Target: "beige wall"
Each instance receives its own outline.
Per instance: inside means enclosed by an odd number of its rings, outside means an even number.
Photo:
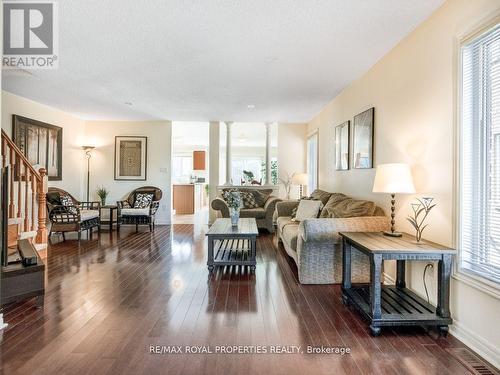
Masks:
[[[2,95],[2,127],[10,137],[11,136],[12,126],[12,115],[15,114],[34,119],[54,125],[59,126],[63,128],[63,140],[62,181],[49,181],[49,186],[62,187],[78,199],[83,198],[82,183],[83,185],[83,153],[81,147],[83,141],[85,122],[64,112],[55,109],[7,92],[3,90]]]
[[[437,206],[429,217],[429,226],[423,237],[448,245],[454,245],[454,182],[455,72],[457,57],[457,40],[491,18],[500,8],[499,0],[450,0],[384,57],[362,77],[354,82],[330,102],[308,125],[309,132],[319,127],[320,141],[320,168],[319,183],[321,188],[373,200],[387,209],[389,204],[388,196],[371,193],[375,169],[338,172],[334,170],[334,127],[366,109],[375,106],[375,164],[394,162],[406,162],[412,164],[418,194],[435,196]],[[494,324],[500,316],[500,299],[482,291],[454,278],[451,290],[451,307],[455,323],[452,328],[455,334],[498,366],[500,362],[500,324]],[[411,228],[404,219],[409,213],[409,202],[413,196],[398,196],[397,223],[400,229],[411,232]],[[422,265],[414,267],[410,276],[412,288],[422,293]],[[431,288],[435,288],[436,275],[430,275],[429,280]],[[393,275],[393,267],[389,267],[389,273]]]
[[[111,191],[107,201],[113,203],[123,198],[132,190],[138,187],[149,185],[159,187],[164,192],[156,218],[158,224],[170,223],[171,201],[171,121],[144,122],[110,121],[87,121],[85,129],[85,139],[87,143],[97,146],[93,153],[92,160],[90,186],[91,197],[97,199],[95,192],[98,186],[103,186]],[[115,137],[124,135],[144,136],[148,137],[147,150],[147,181],[114,181],[114,147]]]

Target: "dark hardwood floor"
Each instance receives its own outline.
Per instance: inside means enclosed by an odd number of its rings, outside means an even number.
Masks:
[[[281,247],[277,249],[273,236],[264,234],[258,237],[258,262],[255,275],[240,267],[222,269],[209,276],[206,266],[206,226],[175,225],[157,227],[153,235],[144,227],[138,233],[124,227],[120,234],[105,232],[91,240],[57,242],[49,246],[46,276],[46,294],[42,308],[37,308],[34,300],[4,307],[4,316],[9,325],[3,332],[1,347],[1,366],[4,374],[259,374],[465,374],[469,371],[445,351],[450,347],[463,347],[462,343],[450,336],[443,338],[419,328],[383,329],[381,337],[370,337],[368,326],[355,311],[342,305],[339,285],[300,285],[297,281],[296,269]],[[335,354],[186,354],[184,346],[208,346],[214,352],[218,346],[242,345],[263,346],[269,351],[271,345],[299,346],[306,352],[307,346],[348,347],[352,353],[343,355]],[[183,346],[183,354],[152,354],[150,346]]]

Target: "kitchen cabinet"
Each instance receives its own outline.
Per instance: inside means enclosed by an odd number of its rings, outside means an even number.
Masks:
[[[205,188],[206,184],[194,183],[196,184],[173,184],[173,207],[177,214],[193,214],[201,209],[207,205],[207,202]]]
[[[195,170],[205,171],[206,167],[206,152],[204,151],[193,151],[193,170],[197,171]]]

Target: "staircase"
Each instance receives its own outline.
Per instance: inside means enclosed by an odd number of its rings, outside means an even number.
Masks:
[[[8,186],[8,199],[7,203],[8,219],[8,228],[7,239],[9,250],[9,254],[17,251],[18,240],[28,239],[33,245],[39,254],[41,258],[45,258],[47,246],[46,211],[46,200],[45,195],[47,191],[47,181],[46,170],[42,167],[37,172],[21,151],[12,141],[2,129],[1,134],[2,149],[1,149],[2,167],[9,167]]]

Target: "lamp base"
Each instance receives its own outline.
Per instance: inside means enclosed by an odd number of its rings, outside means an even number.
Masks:
[[[387,236],[396,237],[402,237],[402,233],[400,232],[393,231],[395,232],[388,231],[384,231],[383,234]]]

